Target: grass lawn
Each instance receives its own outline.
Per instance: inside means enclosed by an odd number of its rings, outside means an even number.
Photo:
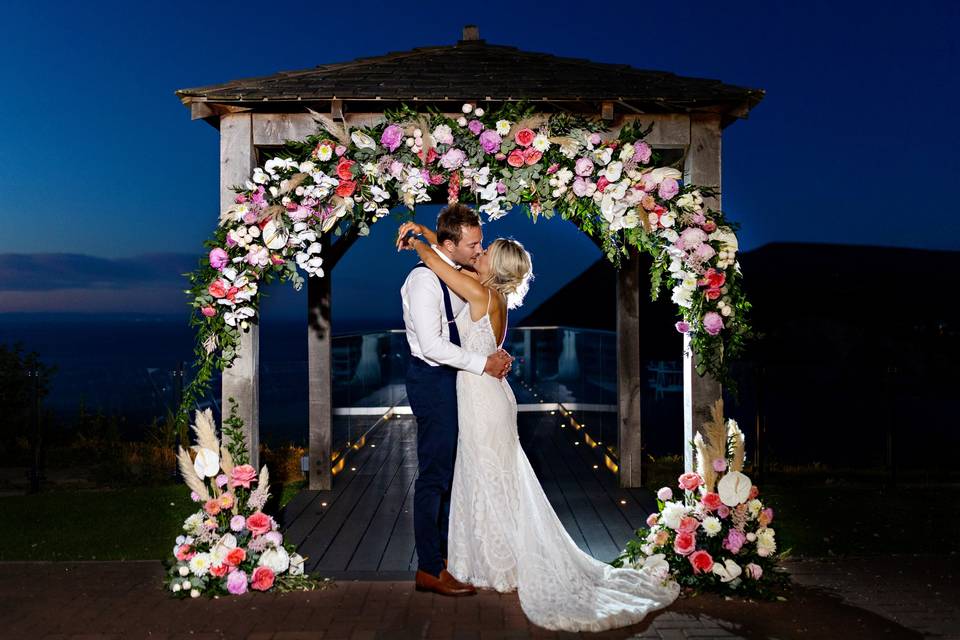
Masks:
[[[26,496],[0,497],[0,537],[4,542],[0,547],[0,561],[17,560],[144,560],[161,559],[170,555],[176,537],[181,534],[183,520],[198,508],[189,498],[189,491],[182,483],[161,486],[92,491],[55,491]],[[302,488],[302,484],[284,486],[280,500],[282,506]]]

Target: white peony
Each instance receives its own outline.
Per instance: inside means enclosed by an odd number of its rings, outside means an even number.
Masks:
[[[670,501],[665,503],[661,516],[660,522],[667,527],[676,530],[679,526],[680,520],[691,512],[692,507],[687,506],[680,502]]]
[[[220,470],[219,463],[220,462],[218,453],[210,449],[200,447],[194,461],[194,468],[198,476],[202,478],[208,477],[209,478],[217,476]]]
[[[290,564],[290,557],[286,550],[282,547],[275,547],[266,550],[262,553],[258,562],[258,566],[265,566],[272,570],[276,575],[286,571]]]
[[[723,476],[717,485],[717,490],[723,503],[730,507],[734,507],[748,500],[752,483],[750,479],[745,474],[735,471],[730,471]]]
[[[719,519],[716,517],[711,516],[704,518],[702,525],[703,529],[708,536],[708,537],[712,537],[718,534],[723,529]]]
[[[742,568],[731,559],[724,559],[722,564],[719,562],[715,562],[712,569],[712,572],[720,577],[722,583],[728,583],[739,577],[742,572]]]

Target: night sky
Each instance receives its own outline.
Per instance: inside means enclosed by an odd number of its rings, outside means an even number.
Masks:
[[[750,117],[725,129],[723,164],[724,210],[743,225],[740,244],[747,249],[778,241],[848,243],[960,250],[955,195],[958,170],[958,4],[949,2],[582,3],[561,0],[550,2],[374,3],[11,3],[4,11],[4,34],[0,41],[3,133],[0,151],[0,312],[49,311],[185,313],[184,283],[177,275],[193,264],[218,217],[218,133],[203,121],[192,122],[174,90],[426,46],[455,44],[464,24],[475,23],[488,43],[707,78],[768,91]],[[396,313],[399,283],[412,258],[389,249],[396,223],[388,218],[354,248],[334,274],[335,300],[339,317],[389,317]],[[528,307],[547,297],[600,255],[589,241],[561,220],[531,225],[519,210],[485,229],[486,238],[512,234],[532,249],[537,277]],[[302,299],[285,293],[272,302],[277,314],[302,312]]]

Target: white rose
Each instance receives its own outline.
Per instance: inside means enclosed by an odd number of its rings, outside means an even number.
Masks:
[[[184,565],[179,567],[178,572],[181,577],[185,577],[189,575],[190,571],[189,567],[188,567]]]
[[[182,590],[182,585],[178,582],[176,582],[171,585],[172,592],[176,593]]]
[[[285,572],[288,568],[290,563],[290,557],[286,550],[282,547],[276,547],[264,551],[259,560],[257,565],[269,567],[276,574]]]
[[[462,117],[458,118],[457,122],[459,126],[463,127],[467,125],[467,120],[466,118],[461,116]]]
[[[181,584],[182,589],[185,590],[190,589],[192,585],[191,584],[189,580],[184,580]]]
[[[311,161],[305,161],[299,164],[298,169],[300,172],[310,174],[314,172],[316,168],[314,163]]]
[[[476,108],[474,112],[477,117],[482,117],[485,113],[483,109],[479,107],[477,108]]]
[[[200,595],[200,591],[196,589],[192,589],[190,593],[191,598],[198,598]]]
[[[669,574],[669,565],[665,558],[665,554],[654,554],[645,558],[639,570],[645,571],[658,578],[665,579]]]

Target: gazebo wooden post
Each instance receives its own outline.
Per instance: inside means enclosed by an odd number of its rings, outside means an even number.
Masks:
[[[329,490],[332,486],[331,460],[332,446],[332,338],[331,311],[332,279],[332,264],[323,278],[307,278],[308,318],[307,329],[309,421],[308,452],[309,457],[308,488],[312,490]],[[322,255],[328,252],[330,245],[329,239],[325,237],[322,241],[323,246]]]
[[[692,471],[694,466],[694,456],[691,443],[695,435],[710,418],[711,407],[722,394],[721,384],[710,375],[699,376],[696,372],[697,355],[691,350],[689,336],[684,336],[683,370],[684,390],[683,400],[684,416],[683,427],[684,471]],[[701,186],[719,189],[721,185],[721,123],[719,115],[693,113],[690,117],[690,142],[684,166],[684,181]],[[704,198],[706,206],[719,210],[721,203],[719,198]]]
[[[640,281],[639,258],[637,250],[632,249],[628,258],[623,260],[617,275],[617,343],[618,383],[619,479],[620,487],[642,487],[641,467],[642,463],[641,436],[641,397],[640,324],[639,314],[640,300]]]
[[[222,410],[225,418],[229,414],[231,397],[236,402],[240,417],[243,421],[252,466],[259,467],[259,327],[253,323],[247,332],[242,332],[237,358],[231,366],[222,372]],[[224,211],[232,204],[235,195],[230,186],[241,184],[248,180],[256,164],[252,128],[252,114],[245,112],[224,114],[220,119],[220,210]]]

